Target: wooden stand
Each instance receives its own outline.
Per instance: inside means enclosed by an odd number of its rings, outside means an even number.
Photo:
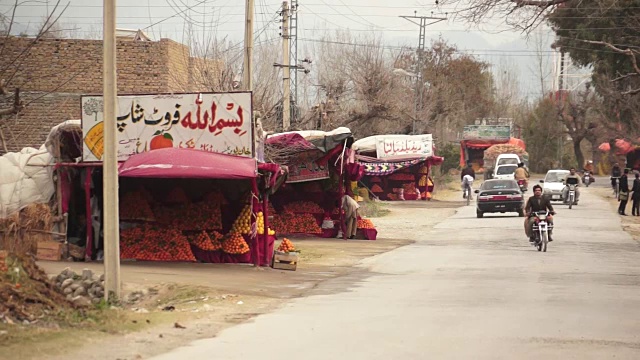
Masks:
[[[295,271],[297,267],[297,264],[299,260],[299,253],[295,252],[286,253],[275,250],[272,262],[272,269],[278,269]]]

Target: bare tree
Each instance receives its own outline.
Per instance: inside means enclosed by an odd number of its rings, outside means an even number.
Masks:
[[[454,6],[459,9],[452,13],[454,18],[458,17],[471,23],[478,24],[488,21],[490,19],[503,19],[506,24],[514,28],[527,33],[545,21],[547,16],[559,6],[572,0],[441,0],[439,4]]]
[[[17,114],[24,109],[25,105],[20,98],[20,92],[19,88],[15,88],[12,94],[9,88],[14,77],[18,72],[22,64],[29,56],[31,51],[37,42],[39,40],[51,33],[62,15],[66,10],[69,4],[63,7],[60,6],[61,0],[58,0],[50,13],[45,18],[34,36],[23,50],[17,54],[7,54],[6,48],[11,37],[17,10],[21,4],[20,0],[16,0],[10,10],[11,16],[4,16],[0,22],[4,39],[0,45],[0,59],[4,56],[10,56],[11,58],[5,60],[4,65],[0,67],[0,97],[4,97],[9,100],[12,96],[12,101],[4,101],[13,105],[0,109],[0,122],[4,121],[3,117]]]
[[[566,98],[557,103],[557,109],[558,119],[564,126],[566,134],[570,136],[573,143],[573,147],[578,166],[583,166],[585,158],[581,147],[583,140],[589,141],[595,149],[602,134],[602,119],[600,109],[601,103],[600,99],[588,85],[585,89],[576,94],[568,94]]]
[[[341,126],[348,126],[356,135],[365,136],[377,133],[409,133],[413,110],[411,90],[402,79],[393,73],[395,60],[399,54],[383,46],[380,37],[374,34],[365,36],[353,36],[345,31],[332,36],[326,36],[320,44],[318,52],[318,84],[325,95],[323,112],[328,115],[322,117],[322,127],[326,129]]]
[[[541,96],[545,96],[550,89],[547,78],[552,75],[552,70],[549,65],[550,59],[546,52],[549,48],[550,38],[549,34],[544,34],[542,29],[537,29],[530,38],[533,42],[535,49],[535,66],[530,66],[531,73],[538,79],[540,86],[540,92]]]

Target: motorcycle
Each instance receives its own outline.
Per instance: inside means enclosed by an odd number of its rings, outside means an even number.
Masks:
[[[526,182],[527,181],[520,179],[522,180],[517,180],[517,183],[521,191],[524,193],[527,191]]]
[[[576,199],[576,185],[574,184],[567,184],[568,192],[565,200],[564,203],[569,205],[569,209],[573,209],[572,208],[573,205],[577,204]]]
[[[583,182],[587,188],[591,183],[595,182],[595,180],[589,171],[585,171],[584,174],[583,178]]]
[[[548,222],[548,217],[554,213],[546,211],[541,211],[539,212],[534,212],[531,216],[535,217],[534,222],[533,228],[533,232],[535,239],[532,245],[540,251],[546,252],[549,241],[549,235],[553,228],[553,224]]]

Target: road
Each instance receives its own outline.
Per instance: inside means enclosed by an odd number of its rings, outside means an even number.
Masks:
[[[523,234],[522,218],[508,215],[499,215],[476,219],[474,206],[466,206],[425,234],[416,243],[366,260],[360,266],[370,271],[370,277],[359,278],[348,291],[330,294],[322,289],[350,279],[334,279],[322,285],[317,294],[294,300],[278,310],[224,331],[218,337],[199,341],[152,359],[157,360],[183,359],[346,359],[639,359],[640,353],[640,246],[622,230],[619,218],[606,202],[584,189],[579,207],[569,210],[563,205],[557,206],[555,235],[547,253],[540,253],[529,245]],[[414,216],[428,216],[428,210],[416,210]]]

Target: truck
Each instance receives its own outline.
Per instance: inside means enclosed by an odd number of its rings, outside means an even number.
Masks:
[[[515,136],[512,125],[481,125],[468,125],[464,127],[460,143],[461,145],[460,165],[463,169],[467,164],[471,164],[476,173],[483,173],[485,179],[490,178],[493,170],[496,166],[495,161],[498,155],[511,153],[519,156],[527,165],[528,161],[528,156],[525,144],[523,140]]]

